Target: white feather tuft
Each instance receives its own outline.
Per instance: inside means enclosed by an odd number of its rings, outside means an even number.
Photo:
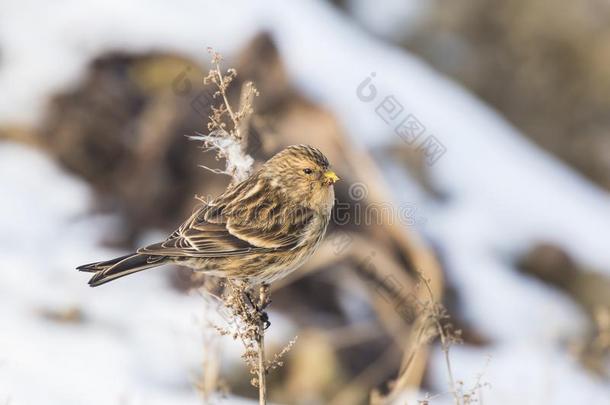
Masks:
[[[254,163],[254,159],[243,151],[241,143],[225,131],[220,130],[216,130],[207,135],[203,134],[199,134],[195,136],[190,136],[189,139],[203,141],[207,148],[216,150],[219,156],[225,160],[225,169],[221,172],[233,177],[235,183],[246,179],[250,175]]]

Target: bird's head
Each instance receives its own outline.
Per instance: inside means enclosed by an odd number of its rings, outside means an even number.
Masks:
[[[274,188],[279,189],[282,193],[297,202],[315,209],[320,209],[322,205],[331,205],[334,201],[334,189],[333,184],[340,179],[330,168],[330,163],[321,151],[308,145],[293,145],[276,154],[264,164],[259,173]]]

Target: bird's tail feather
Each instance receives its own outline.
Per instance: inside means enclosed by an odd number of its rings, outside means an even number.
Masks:
[[[91,263],[79,266],[77,270],[85,272],[91,272],[96,273],[100,271],[105,270],[123,260],[132,256],[134,254],[130,254],[113,259],[107,261],[103,261]]]
[[[95,272],[94,276],[89,281],[89,286],[95,287],[127,275],[164,264],[168,259],[164,256],[157,256],[134,253],[111,260],[87,264],[77,267],[77,270],[87,272]]]

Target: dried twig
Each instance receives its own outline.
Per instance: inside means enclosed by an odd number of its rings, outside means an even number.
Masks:
[[[221,105],[211,107],[212,114],[209,118],[208,126],[209,134],[201,134],[190,138],[203,141],[205,150],[216,150],[217,158],[225,160],[225,170],[205,168],[214,172],[231,176],[234,183],[244,180],[250,174],[254,161],[246,152],[249,124],[253,111],[253,98],[259,94],[253,82],[247,82],[242,86],[239,109],[235,110],[230,103],[226,92],[238,73],[233,69],[229,69],[223,74],[220,65],[223,56],[209,48],[212,59],[212,67],[203,82],[217,86],[213,98],[221,97]],[[269,371],[282,366],[282,357],[291,349],[296,340],[293,340],[268,363],[265,358],[265,330],[269,325],[265,309],[270,302],[270,288],[267,284],[260,285],[257,297],[252,293],[249,285],[242,281],[227,279],[221,301],[228,312],[229,327],[214,327],[222,335],[228,335],[241,341],[245,350],[242,356],[252,375],[251,384],[259,389],[259,404],[266,404],[267,398],[266,376]]]
[[[407,378],[413,365],[413,360],[416,354],[428,343],[437,336],[439,337],[446,367],[449,389],[445,394],[452,394],[455,405],[467,405],[481,402],[481,388],[489,384],[481,382],[483,372],[478,375],[475,385],[469,389],[464,389],[464,383],[455,379],[451,362],[450,349],[453,344],[461,342],[461,331],[455,329],[449,320],[449,316],[445,308],[435,298],[430,281],[423,274],[418,273],[420,281],[419,286],[423,286],[425,295],[424,299],[418,298],[422,295],[415,292],[412,297],[412,303],[417,316],[412,328],[411,337],[404,354],[403,361],[398,377],[390,383],[390,392],[384,396],[377,390],[372,392],[370,404],[385,404],[394,403],[404,392],[408,387]],[[428,396],[419,403],[428,404],[442,393],[434,396]]]
[[[222,59],[221,55],[210,48],[208,50],[212,56],[212,67],[204,80],[204,84],[213,84],[216,88],[212,98],[221,98],[222,102],[219,106],[211,106],[212,114],[207,125],[209,133],[190,137],[190,139],[203,141],[206,150],[216,150],[217,158],[225,160],[225,170],[205,168],[215,173],[228,175],[232,177],[234,183],[241,181],[248,177],[251,172],[254,161],[246,152],[247,134],[247,127],[253,111],[253,98],[259,94],[253,83],[247,82],[242,89],[239,108],[236,112],[228,100],[227,90],[237,74],[236,69],[229,69],[223,74],[220,66]]]
[[[258,374],[259,398],[259,405],[266,405],[266,380],[267,368],[265,360],[264,340],[264,336],[266,325],[265,326],[266,321],[263,316],[259,316],[257,328],[257,333],[256,340],[258,347],[258,366],[257,370]],[[265,284],[260,286],[259,297],[259,311],[265,308],[269,303],[269,286]]]

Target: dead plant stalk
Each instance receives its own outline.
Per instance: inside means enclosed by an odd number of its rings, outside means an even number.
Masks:
[[[239,107],[236,111],[231,105],[227,93],[227,89],[238,73],[233,69],[228,69],[224,74],[219,66],[223,56],[209,48],[208,50],[212,56],[212,67],[204,80],[205,84],[213,84],[216,88],[213,98],[220,96],[222,103],[217,107],[212,105],[207,128],[209,133],[190,137],[204,142],[205,150],[214,150],[218,159],[225,159],[225,170],[205,168],[214,172],[229,175],[234,183],[244,180],[251,172],[254,161],[246,152],[248,124],[253,112],[252,101],[259,94],[253,83],[247,82],[242,86]],[[267,393],[266,376],[268,372],[283,365],[282,358],[295,344],[296,338],[291,341],[267,363],[265,357],[265,332],[269,325],[265,310],[270,302],[270,286],[265,284],[260,285],[257,296],[245,282],[230,279],[225,281],[224,292],[220,298],[223,305],[228,311],[226,319],[230,327],[214,327],[222,335],[228,335],[241,341],[245,350],[242,356],[252,375],[251,384],[259,389],[259,405],[267,404]]]

